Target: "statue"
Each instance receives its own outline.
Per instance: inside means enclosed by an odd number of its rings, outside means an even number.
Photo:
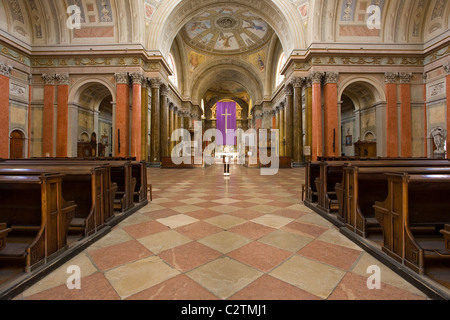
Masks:
[[[446,152],[445,147],[447,136],[447,132],[444,128],[436,127],[431,133],[432,136],[436,147],[436,149],[434,152],[435,159],[436,158],[444,159],[445,157]]]

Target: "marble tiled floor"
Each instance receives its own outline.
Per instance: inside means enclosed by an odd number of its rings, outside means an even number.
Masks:
[[[207,169],[183,170],[148,169],[149,183],[153,184],[153,202],[114,228],[109,234],[16,298],[28,300],[113,300],[117,299],[144,300],[334,300],[424,300],[426,296],[346,238],[331,224],[301,203],[301,186],[304,180],[304,169],[281,170],[276,176],[261,176],[259,170],[233,166],[231,178],[224,178],[221,166],[214,166]],[[373,265],[381,267],[381,290],[367,289],[368,267]],[[69,266],[78,266],[81,271],[81,290],[69,290],[66,283],[71,274],[67,272]]]

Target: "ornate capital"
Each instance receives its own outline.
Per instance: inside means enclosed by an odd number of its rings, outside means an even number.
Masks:
[[[70,79],[70,78],[69,74],[56,74],[55,76],[55,80],[57,80],[59,85],[69,85]]]
[[[325,76],[325,84],[330,84],[330,83],[334,84],[338,82],[339,74],[335,72],[327,72]]]
[[[45,85],[54,85],[55,75],[43,74],[42,77],[44,81]]]
[[[125,84],[129,85],[129,78],[127,73],[117,73],[115,74],[116,84]]]
[[[4,63],[1,63],[0,61],[0,75],[2,75],[8,77],[9,77],[13,68],[10,66]]]
[[[404,84],[408,84],[410,83],[413,76],[413,74],[412,73],[408,73],[403,72],[399,73],[399,75],[400,83]]]
[[[168,86],[166,85],[161,85],[160,90],[161,97],[162,96],[167,96],[170,92],[170,90]]]
[[[144,75],[140,73],[131,73],[130,75],[132,82],[132,84],[142,85],[144,81]]]
[[[292,86],[295,88],[301,88],[305,85],[306,81],[306,79],[302,77],[297,77],[293,78],[292,82]]]
[[[292,96],[293,94],[293,89],[292,85],[289,84],[285,86],[284,91],[285,89],[285,94],[288,96]]]
[[[397,73],[393,73],[387,72],[389,73],[385,73],[385,82],[389,84],[393,84],[397,83],[398,77],[399,79],[399,74]]]
[[[160,89],[162,85],[163,84],[161,79],[159,78],[150,78],[149,81],[150,87],[153,89]]]
[[[447,74],[450,74],[450,63],[447,64],[443,66],[445,71],[446,71]]]
[[[310,77],[312,84],[321,84],[324,76],[325,75],[321,72],[313,72],[310,76]]]

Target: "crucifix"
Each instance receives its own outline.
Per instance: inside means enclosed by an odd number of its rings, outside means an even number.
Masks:
[[[225,133],[228,134],[228,117],[231,116],[232,116],[232,114],[228,114],[228,111],[226,107],[225,109],[225,114],[222,114],[222,116],[225,116]]]

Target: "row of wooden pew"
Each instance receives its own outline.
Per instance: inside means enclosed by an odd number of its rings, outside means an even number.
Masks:
[[[420,158],[400,158],[346,159],[333,158],[307,163],[305,187],[305,204],[333,222],[339,227],[343,228],[362,239],[376,239],[385,254],[403,266],[420,275],[425,275],[430,268],[437,266],[446,273],[447,280],[442,284],[450,288],[450,228],[450,160],[440,160]]]
[[[29,273],[60,257],[72,244],[76,245],[93,237],[106,227],[110,227],[122,220],[125,216],[148,203],[148,188],[146,164],[128,159],[33,158],[20,160],[0,160],[0,267],[16,264],[24,267],[25,272]]]

